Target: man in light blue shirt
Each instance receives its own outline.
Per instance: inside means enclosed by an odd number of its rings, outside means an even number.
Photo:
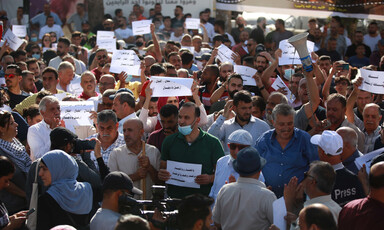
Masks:
[[[228,145],[230,149],[230,154],[220,158],[217,162],[216,166],[215,177],[214,182],[209,195],[211,197],[216,201],[217,196],[221,188],[227,183],[235,182],[239,178],[239,174],[233,169],[233,160],[237,158],[237,153],[242,149],[249,146],[253,145],[253,139],[250,133],[243,129],[239,129],[230,134],[228,138]],[[260,181],[264,182],[264,177],[260,173]]]
[[[62,26],[62,22],[57,14],[53,12],[51,12],[50,4],[49,3],[45,3],[47,4],[44,4],[44,11],[41,13],[32,18],[31,21],[32,24],[38,24],[39,26],[39,28],[41,28],[46,25],[46,20],[47,16],[52,16],[54,19],[54,24],[56,24],[60,26]]]
[[[239,129],[243,129],[247,131],[252,135],[253,139],[252,147],[256,142],[256,141],[262,134],[270,129],[267,123],[251,115],[252,111],[252,101],[251,94],[248,92],[243,90],[238,92],[233,96],[233,100],[228,100],[224,108],[224,113],[217,118],[217,119],[208,130],[208,134],[209,133],[215,136],[222,141],[223,146],[225,154],[229,154],[228,142],[227,141],[230,134]],[[232,110],[236,113],[235,117],[226,121],[229,117]]]

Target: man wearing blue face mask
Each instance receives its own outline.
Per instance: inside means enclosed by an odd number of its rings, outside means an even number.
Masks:
[[[217,160],[224,155],[224,152],[220,141],[215,137],[198,128],[198,124],[200,120],[200,109],[193,102],[186,102],[180,109],[178,117],[178,128],[179,132],[168,136],[163,142],[162,147],[160,168],[158,176],[161,181],[168,181],[171,177],[171,173],[166,170],[168,160],[174,161],[182,163],[198,164],[202,165],[201,174],[195,178],[194,182],[201,186],[199,188],[195,188],[185,187],[168,184],[168,196],[174,198],[181,198],[195,193],[199,193],[208,196],[214,179],[214,174]]]

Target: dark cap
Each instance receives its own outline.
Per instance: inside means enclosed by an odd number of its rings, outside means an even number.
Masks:
[[[254,174],[258,172],[263,168],[266,163],[266,160],[260,156],[258,152],[255,148],[251,147],[248,147],[243,149],[238,152],[237,157],[233,162],[233,167],[235,171],[244,176],[249,176]]]
[[[255,51],[256,49],[256,54],[260,53],[261,52],[266,51],[265,46],[263,44],[259,44],[257,45]]]
[[[110,101],[111,100],[115,100],[114,99],[118,93],[124,92],[128,92],[129,93],[133,96],[133,92],[129,89],[125,88],[121,88],[114,94],[109,96]]]
[[[205,53],[200,56],[196,56],[195,59],[200,61],[204,60],[208,61],[211,57],[211,54],[207,53]]]
[[[78,136],[66,128],[62,127],[58,127],[54,129],[53,129],[50,134],[50,140],[52,144],[53,142],[55,146],[62,146],[67,144],[68,142],[76,140],[78,137]]]
[[[128,190],[135,194],[140,195],[143,193],[140,189],[138,189],[133,186],[133,182],[129,176],[125,173],[120,171],[116,171],[109,173],[105,178],[103,184],[103,191],[110,190]]]

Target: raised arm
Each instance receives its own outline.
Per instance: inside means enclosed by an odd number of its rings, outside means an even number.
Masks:
[[[275,59],[273,59],[271,55],[269,53],[265,52],[260,53],[260,54],[265,56],[272,64],[266,69],[264,71],[261,76],[261,78],[263,85],[267,88],[269,88],[271,86],[270,82],[270,78],[273,74],[275,70],[278,66],[279,57],[281,57],[282,51],[281,49],[277,49],[275,52]]]
[[[154,57],[157,61],[157,62],[161,63],[163,58],[162,55],[160,46],[155,32],[155,26],[152,22],[150,26],[152,38],[154,46],[156,57]]]

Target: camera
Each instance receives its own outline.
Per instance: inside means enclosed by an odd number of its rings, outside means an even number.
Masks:
[[[75,142],[74,148],[73,152],[76,153],[80,153],[81,151],[88,150],[92,150],[94,149],[96,144],[96,140],[80,140],[78,138]]]
[[[126,193],[119,197],[119,213],[123,215],[124,214],[130,214],[140,216],[152,222],[155,227],[163,229],[177,229],[177,222],[176,220],[178,212],[177,209],[181,202],[181,199],[174,199],[170,198],[164,199],[166,190],[165,186],[154,185],[151,187],[152,195],[152,200],[137,200],[133,198],[130,194]],[[166,218],[165,222],[162,222],[152,219],[156,209],[162,213],[164,219]]]

